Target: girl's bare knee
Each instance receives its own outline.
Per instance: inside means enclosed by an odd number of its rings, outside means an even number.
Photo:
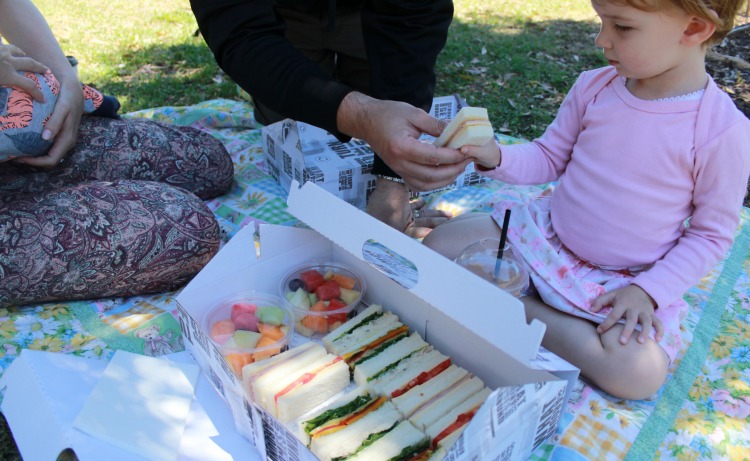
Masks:
[[[630,400],[639,400],[647,398],[657,392],[665,382],[667,374],[669,361],[665,352],[658,344],[651,340],[644,344],[639,344],[632,338],[628,344],[605,344],[605,349],[609,358],[609,365],[598,378],[596,382],[603,390],[615,396]]]

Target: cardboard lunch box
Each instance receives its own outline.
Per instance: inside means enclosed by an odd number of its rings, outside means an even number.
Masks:
[[[534,448],[555,433],[566,399],[578,373],[557,375],[528,365],[538,356],[545,325],[537,320],[528,324],[520,301],[409,237],[337,198],[313,183],[307,183],[301,188],[294,182],[288,200],[288,210],[312,229],[261,224],[259,230],[260,250],[257,256],[252,226],[244,227],[182,291],[176,299],[186,347],[231,408],[239,432],[252,441],[265,458],[283,460],[313,460],[317,459],[282,424],[250,401],[243,393],[241,380],[235,377],[204,331],[202,321],[207,310],[224,299],[249,290],[278,293],[280,279],[294,266],[309,261],[330,260],[351,266],[365,278],[367,287],[363,300],[366,304],[376,303],[397,314],[402,321],[455,363],[481,378],[494,391],[453,446],[448,459],[526,459]],[[309,340],[297,334],[292,345]]]
[[[336,196],[360,209],[365,207],[370,194],[374,190],[376,178],[371,172],[375,153],[365,141],[354,139],[344,144],[327,131],[306,123],[287,119],[262,127],[262,144],[268,172],[286,191],[290,191],[292,180],[300,183],[313,182]],[[438,119],[452,119],[466,103],[459,95],[435,97],[429,113]],[[453,184],[445,188],[466,186],[483,182],[488,179],[476,172],[472,162],[456,179]],[[425,134],[421,139],[428,142],[435,138]]]

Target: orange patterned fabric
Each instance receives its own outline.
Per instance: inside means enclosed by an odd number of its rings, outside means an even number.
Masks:
[[[23,73],[26,78],[34,82],[37,88],[41,90],[45,98],[44,102],[36,101],[29,93],[12,86],[0,86],[0,161],[27,156],[38,156],[46,154],[53,143],[40,138],[46,122],[54,109],[60,89],[59,83],[51,72],[47,71],[44,75],[27,72]],[[104,98],[101,92],[87,85],[83,85],[84,105],[84,113],[91,113],[101,106]]]

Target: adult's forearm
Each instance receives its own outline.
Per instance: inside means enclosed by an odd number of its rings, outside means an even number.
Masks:
[[[48,67],[62,84],[72,80],[77,82],[77,78],[47,22],[41,13],[30,0],[0,0],[0,34],[5,40],[21,49],[30,57]]]

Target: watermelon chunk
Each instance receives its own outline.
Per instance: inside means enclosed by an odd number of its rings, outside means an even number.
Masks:
[[[315,270],[308,270],[303,272],[299,275],[299,279],[304,283],[305,289],[309,292],[314,292],[318,286],[325,282],[324,276],[319,271]]]

